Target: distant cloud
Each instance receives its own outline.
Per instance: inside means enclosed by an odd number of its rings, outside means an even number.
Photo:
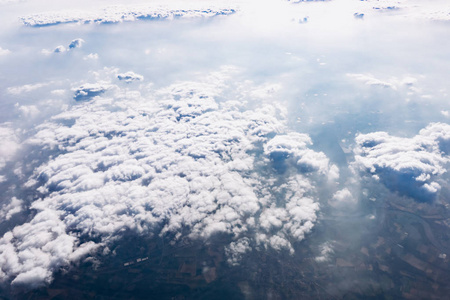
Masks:
[[[2,49],[4,48],[0,47],[0,56],[5,56],[11,53],[11,51],[7,49]]]
[[[222,15],[229,15],[235,12],[235,8],[225,7],[214,7],[214,5],[209,5],[208,7],[187,9],[179,8],[158,7],[138,6],[134,7],[118,6],[109,7],[97,13],[82,11],[69,11],[53,12],[38,14],[20,18],[25,25],[35,27],[73,23],[79,23],[83,24],[92,23],[117,23],[141,20],[155,20],[181,18],[209,18]]]
[[[26,84],[27,85],[15,86],[7,88],[7,92],[10,94],[15,95],[19,95],[24,93],[28,93],[46,86],[50,85],[52,83],[46,82],[46,83]]]
[[[65,47],[61,45],[59,46],[57,46],[54,50],[53,52],[56,53],[60,53],[65,52],[67,51]]]
[[[330,203],[333,207],[342,208],[347,208],[350,206],[354,206],[358,201],[358,200],[351,192],[348,188],[344,188],[344,189],[337,191],[333,196],[330,202]]]
[[[334,253],[333,246],[331,242],[325,242],[319,246],[320,254],[320,255],[315,257],[315,260],[318,262],[326,262],[330,260],[330,256]]]
[[[11,160],[20,148],[20,142],[18,137],[15,132],[9,124],[5,123],[0,124],[0,141],[1,139],[0,148],[0,170],[4,168],[7,162]]]
[[[356,165],[363,171],[370,173],[381,181],[388,188],[419,201],[429,201],[437,198],[441,187],[438,182],[439,176],[447,172],[447,166],[450,161],[450,125],[441,123],[432,123],[424,129],[419,132],[415,137],[409,138],[394,137],[385,132],[377,132],[368,134],[360,135],[356,137],[357,148],[355,150],[356,158]]]
[[[367,85],[384,87],[389,88],[396,88],[392,83],[385,81],[380,80],[374,77],[370,74],[347,74],[347,76],[354,79],[358,81],[360,81]]]
[[[383,0],[366,0],[359,2],[358,9],[362,10],[365,13],[389,13],[390,16],[399,16],[403,18],[416,19],[422,19],[436,21],[450,21],[450,6],[446,3],[440,3],[437,5],[433,2],[431,6],[428,2],[415,1]]]
[[[73,90],[74,92],[74,99],[78,101],[87,100],[91,98],[102,94],[108,90],[111,86],[112,85],[101,83],[96,83],[92,84],[85,84],[78,87]]]
[[[79,38],[77,39],[72,40],[70,44],[69,45],[69,49],[73,49],[82,47],[83,43],[85,43],[85,41],[83,39]]]
[[[23,209],[23,201],[13,197],[9,203],[2,206],[0,210],[0,220],[10,220],[12,216],[16,214],[21,212]]]
[[[17,102],[15,106],[22,116],[26,118],[32,118],[37,116],[40,112],[38,108],[34,105],[19,105]]]
[[[129,72],[118,74],[117,77],[119,80],[124,81],[127,83],[130,83],[134,81],[141,81],[145,78],[143,76],[130,71]]]
[[[61,45],[57,46],[53,51],[47,49],[43,49],[41,52],[44,54],[49,55],[52,53],[63,53],[71,51],[77,48],[80,48],[85,42],[83,39],[79,38],[71,41],[67,48],[66,46]]]
[[[0,5],[15,3],[20,2],[26,1],[24,0],[0,0]]]
[[[304,239],[314,226],[319,208],[315,180],[327,180],[332,166],[324,154],[310,149],[311,141],[307,135],[291,133],[276,108],[269,105],[247,111],[238,101],[219,102],[214,99],[228,88],[226,83],[234,74],[233,68],[226,68],[199,81],[181,82],[155,91],[155,98],[143,98],[137,93],[126,94],[117,87],[111,90],[112,98],[98,97],[89,102],[81,102],[40,126],[36,135],[27,142],[32,145],[62,151],[49,161],[41,165],[27,183],[27,187],[37,189],[45,196],[30,205],[36,213],[32,220],[14,228],[0,239],[0,279],[16,285],[38,286],[50,282],[54,271],[78,261],[91,252],[108,246],[110,240],[119,238],[122,230],[131,230],[139,234],[148,235],[174,236],[173,243],[182,238],[207,239],[217,234],[225,234],[231,238],[229,244],[224,246],[230,265],[236,265],[248,251],[270,249],[294,253],[293,242]],[[76,95],[87,97],[103,92],[107,88],[102,84],[89,84],[76,89]],[[185,237],[179,234],[182,228],[187,229]],[[283,170],[278,169],[277,162],[283,164]],[[80,244],[79,236],[88,242]]]
[[[96,53],[91,53],[83,57],[84,60],[97,60],[99,57],[100,56]]]

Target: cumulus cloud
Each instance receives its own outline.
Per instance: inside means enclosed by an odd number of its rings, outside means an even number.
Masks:
[[[104,83],[98,82],[100,83],[90,83],[84,84],[80,86],[77,88],[73,89],[74,93],[74,99],[78,101],[88,100],[94,97],[102,94],[112,87],[111,86],[111,85]]]
[[[26,186],[36,188],[44,196],[30,205],[36,213],[32,220],[11,230],[0,241],[0,279],[17,284],[45,284],[51,280],[53,271],[77,261],[90,252],[117,239],[125,229],[148,236],[154,234],[173,238],[173,242],[185,238],[206,240],[217,234],[228,236],[231,242],[225,248],[229,263],[234,266],[248,251],[269,249],[294,253],[293,243],[304,239],[314,226],[319,208],[314,181],[328,176],[331,165],[323,153],[317,153],[310,149],[311,141],[307,135],[290,132],[276,108],[269,105],[249,110],[237,101],[218,101],[234,72],[232,68],[225,68],[220,72],[215,72],[205,79],[194,82],[180,82],[154,92],[154,98],[149,99],[136,92],[131,93],[117,88],[113,90],[113,98],[102,96],[93,98],[88,102],[80,102],[37,128],[37,134],[27,142],[32,145],[61,151],[49,161],[38,168]],[[76,91],[99,91],[98,86],[83,86]],[[283,171],[277,170],[277,163],[283,164]],[[88,242],[81,244],[79,237]]]
[[[357,203],[357,199],[351,192],[348,188],[344,188],[344,189],[337,191],[329,202],[334,207],[341,208],[343,207],[348,208],[349,206],[353,206]]]
[[[0,170],[4,168],[7,162],[11,160],[20,148],[20,143],[19,138],[14,130],[10,124],[6,123],[0,125],[0,141],[1,139],[0,148]]]
[[[34,105],[19,105],[17,102],[15,106],[22,116],[28,118],[33,118],[40,114],[40,110]]]
[[[100,56],[96,53],[91,53],[83,57],[84,60],[97,60],[99,57]]]
[[[14,197],[13,197],[9,203],[2,206],[0,210],[0,220],[10,220],[12,216],[16,214],[21,212],[23,209],[23,201]]]
[[[382,183],[390,189],[420,201],[427,201],[435,199],[438,195],[441,187],[438,181],[439,177],[447,171],[447,166],[449,162],[450,144],[450,125],[442,123],[433,123],[428,126],[419,132],[419,134],[411,138],[406,138],[394,137],[385,132],[378,132],[367,134],[361,134],[356,137],[357,148],[355,150],[356,158],[356,164],[362,171],[367,172],[380,179]]]
[[[62,45],[57,46],[53,51],[50,51],[46,49],[43,49],[42,52],[43,54],[47,54],[47,55],[52,53],[64,53],[70,51],[71,51],[77,48],[81,48],[82,46],[85,42],[83,39],[79,38],[72,40],[68,46],[69,47],[66,47]]]
[[[69,49],[73,49],[82,47],[82,45],[86,42],[83,39],[80,38],[72,40],[70,44],[69,45]]]
[[[244,255],[252,250],[250,246],[250,242],[248,238],[242,238],[235,242],[231,242],[225,249],[225,251],[228,257],[228,260],[227,260],[230,265],[239,265],[239,264],[242,259],[243,255]]]
[[[335,165],[330,164],[329,159],[321,152],[316,152],[306,147],[312,145],[312,141],[308,135],[292,132],[290,132],[285,135],[278,135],[268,142],[264,147],[265,152],[272,161],[276,169],[280,172],[284,172],[287,166],[291,163],[295,164],[299,171],[306,173],[312,173],[317,172],[324,175],[330,176],[330,179],[336,179],[338,175],[337,168]],[[287,165],[286,162],[290,162]]]
[[[134,81],[140,81],[144,80],[144,77],[131,71],[128,72],[119,74],[117,76],[118,79],[127,83],[130,83]]]
[[[62,53],[67,51],[65,47],[62,45],[58,46],[52,51],[55,53]]]
[[[334,252],[333,246],[331,242],[325,242],[319,246],[320,255],[315,257],[315,260],[318,262],[326,262],[330,260],[330,257]]]

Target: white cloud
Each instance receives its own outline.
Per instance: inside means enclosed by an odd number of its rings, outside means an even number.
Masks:
[[[67,51],[65,47],[62,45],[60,45],[56,47],[53,51],[55,53],[62,53]]]
[[[315,260],[318,262],[326,262],[330,260],[330,256],[334,253],[333,246],[331,242],[325,242],[319,246],[320,254],[320,255],[315,257]]]
[[[7,162],[11,161],[16,153],[20,148],[20,143],[19,138],[11,127],[9,123],[5,123],[0,125],[0,141],[1,139],[0,148],[0,170],[4,168]]]
[[[133,7],[121,6],[114,6],[108,7],[101,11],[94,12],[82,11],[70,11],[50,12],[32,15],[20,18],[24,25],[37,27],[62,24],[75,23],[85,24],[90,23],[117,23],[141,20],[155,20],[181,18],[210,18],[216,16],[233,14],[236,9],[229,7],[217,7],[211,4],[206,7],[202,7],[198,8],[198,5],[189,4],[183,4],[186,8],[172,8],[165,6],[155,6],[151,7],[145,6],[137,6]],[[188,8],[193,6],[196,8]]]
[[[119,80],[124,81],[127,83],[130,83],[134,81],[140,81],[144,80],[144,77],[131,71],[127,72],[118,74],[117,77]]]
[[[17,102],[16,107],[22,116],[26,118],[33,118],[37,116],[40,112],[38,108],[34,105],[19,105]]]
[[[450,6],[444,1],[410,1],[388,0],[367,0],[365,1],[360,1],[357,7],[365,13],[370,15],[374,13],[388,13],[388,17],[399,17],[403,19],[417,19],[439,21],[450,21]]]
[[[45,55],[49,55],[53,53],[63,53],[71,51],[77,48],[81,48],[82,46],[85,42],[83,39],[79,38],[72,40],[66,48],[64,45],[60,45],[56,47],[56,48],[52,50],[44,49],[40,52]],[[88,58],[94,58],[92,57],[88,55]]]
[[[367,85],[374,86],[378,86],[383,87],[396,89],[395,85],[389,82],[380,80],[374,77],[373,75],[369,74],[347,74],[347,76],[354,79],[358,81],[360,81]]]
[[[230,265],[239,265],[239,264],[242,259],[243,255],[244,255],[252,250],[249,239],[247,238],[242,238],[235,242],[231,242],[225,249],[225,251],[228,257],[228,260],[227,260]]]
[[[84,60],[97,60],[99,57],[100,56],[96,53],[91,53],[83,57]]]
[[[330,201],[330,204],[335,207],[340,208],[346,208],[346,209],[350,206],[354,206],[358,201],[358,199],[352,194],[348,188],[343,188],[345,189],[340,190],[335,193]]]
[[[15,228],[0,240],[0,277],[15,284],[43,284],[50,281],[53,271],[77,261],[87,254],[119,237],[121,232],[126,229],[142,234],[175,235],[175,243],[182,228],[188,229],[187,236],[192,239],[207,239],[217,234],[226,234],[232,239],[226,248],[229,263],[233,265],[249,250],[270,248],[294,253],[292,243],[304,239],[314,226],[319,208],[314,182],[315,178],[327,177],[329,164],[326,157],[307,148],[311,143],[309,136],[289,132],[284,121],[279,119],[278,109],[266,104],[260,109],[247,110],[236,101],[218,102],[215,96],[221,96],[234,72],[232,68],[225,68],[200,81],[178,83],[154,92],[155,97],[149,98],[117,88],[112,90],[113,98],[97,97],[88,102],[80,102],[37,128],[38,133],[28,142],[36,146],[58,149],[62,152],[38,168],[27,184],[28,188],[36,187],[45,196],[30,205],[38,213],[32,220]],[[95,236],[99,242],[79,245],[79,236],[89,239]],[[83,85],[77,91],[99,91],[96,85]],[[290,158],[274,158],[275,152],[288,153]],[[283,164],[284,172],[278,172],[275,160]],[[43,186],[35,186],[38,181],[44,182]]]
[[[23,201],[13,197],[10,202],[11,203],[5,204],[3,205],[0,210],[0,220],[10,220],[12,216],[16,214],[21,212],[23,209]]]
[[[4,48],[0,47],[0,56],[5,56],[11,53],[11,51],[7,49],[2,49]]]
[[[292,132],[285,135],[278,135],[271,140],[266,144],[264,149],[266,153],[276,165],[279,170],[283,171],[285,161],[293,161],[301,172],[306,173],[310,173],[317,172],[324,175],[330,175],[331,179],[335,179],[338,172],[337,166],[331,165],[328,158],[321,152],[316,152],[306,147],[312,145],[312,141],[308,135]]]
[[[0,5],[15,3],[20,2],[26,1],[24,0],[0,0]]]
[[[417,200],[425,201],[437,198],[440,186],[436,180],[447,171],[446,165],[450,162],[449,154],[450,152],[450,125],[441,123],[432,123],[412,138],[404,138],[394,137],[385,132],[378,132],[356,136],[356,142],[358,146],[355,150],[356,158],[356,164],[361,170],[377,176],[387,187],[400,193],[411,197]]]
[[[50,85],[52,83],[38,83],[34,84],[28,84],[19,86],[15,86],[7,88],[7,92],[10,94],[14,95],[18,95],[24,93],[28,93],[46,86]]]
[[[73,49],[82,47],[82,45],[86,42],[83,39],[79,38],[72,40],[68,47],[70,51],[70,49]]]
[[[87,100],[94,97],[102,94],[112,87],[111,86],[111,85],[106,83],[100,82],[96,83],[90,83],[84,84],[80,86],[77,88],[73,89],[74,93],[74,99],[78,101],[85,100]]]

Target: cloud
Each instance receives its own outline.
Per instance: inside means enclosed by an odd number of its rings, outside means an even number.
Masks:
[[[309,136],[290,132],[276,107],[264,104],[261,108],[247,109],[238,101],[217,101],[229,87],[228,82],[235,72],[233,68],[225,68],[198,81],[180,82],[152,92],[152,97],[116,88],[111,90],[110,98],[105,96],[93,97],[91,101],[77,102],[71,109],[61,113],[37,128],[37,134],[27,141],[30,145],[59,151],[50,160],[36,169],[25,186],[36,189],[44,196],[30,205],[37,214],[27,223],[17,226],[0,239],[0,279],[17,284],[38,286],[50,282],[55,270],[68,267],[90,253],[118,239],[125,229],[146,236],[155,234],[172,239],[174,243],[185,238],[206,240],[218,234],[229,237],[229,243],[224,245],[230,265],[236,265],[248,251],[270,249],[291,253],[295,251],[293,243],[304,239],[314,226],[319,208],[315,181],[328,176],[330,165],[323,153],[316,153],[307,147],[312,144]],[[76,90],[92,94],[104,90],[103,83],[83,86]],[[275,152],[288,153],[289,157],[284,159],[284,172],[277,170]],[[86,242],[80,245],[80,238]]]
[[[354,79],[358,81],[360,81],[367,85],[373,86],[377,86],[396,89],[396,88],[392,83],[384,81],[377,79],[370,74],[347,74],[347,76]]]
[[[4,48],[0,47],[0,57],[3,56],[5,56],[11,53],[11,51],[7,49],[2,49]]]
[[[7,162],[11,161],[16,153],[21,147],[19,138],[14,130],[11,125],[12,124],[4,123],[0,125],[0,140],[2,141],[0,144],[0,171],[4,168]]]
[[[26,118],[33,118],[40,114],[40,110],[34,105],[19,105],[17,102],[15,106],[22,116]]]
[[[20,18],[24,25],[36,27],[73,23],[87,24],[89,23],[104,24],[127,22],[141,20],[161,20],[179,18],[209,18],[217,16],[229,15],[235,13],[236,9],[229,7],[214,7],[214,4],[207,7],[199,8],[189,8],[185,9],[165,7],[158,7],[138,6],[134,7],[120,6],[114,6],[108,7],[98,12],[76,11],[69,11],[51,12],[32,15]]]
[[[117,77],[119,80],[124,81],[127,83],[130,83],[134,81],[140,81],[144,80],[144,77],[141,75],[135,73],[131,71],[128,72],[119,74],[118,73]]]
[[[90,83],[92,84],[87,83],[82,85],[77,88],[73,89],[74,93],[74,99],[78,101],[81,101],[88,100],[94,97],[102,94],[112,87],[111,86],[111,85],[104,83]]]
[[[397,16],[403,18],[428,20],[437,21],[450,21],[450,7],[447,2],[443,1],[428,2],[416,1],[383,0],[367,0],[359,2],[358,9],[363,10],[366,14],[371,12],[380,13],[388,13],[388,16],[393,17]]]
[[[380,179],[383,184],[390,189],[419,201],[430,201],[437,198],[441,187],[438,181],[441,175],[447,171],[446,165],[450,162],[449,158],[450,148],[450,125],[442,123],[432,123],[411,138],[406,138],[394,137],[385,132],[378,132],[367,134],[361,134],[356,137],[357,148],[355,150],[356,158],[355,156],[356,164],[362,172],[367,172]]]
[[[83,39],[79,38],[78,38],[71,41],[67,48],[65,46],[61,45],[57,46],[53,51],[48,51],[50,50],[44,49],[43,48],[42,53],[48,55],[52,53],[64,53],[70,51],[71,51],[77,48],[81,48],[82,46],[85,42]]]
[[[333,246],[331,242],[325,242],[319,246],[320,254],[320,255],[315,257],[315,260],[318,262],[326,262],[330,260],[330,256],[334,253]]]
[[[245,254],[251,251],[252,249],[250,245],[250,242],[248,238],[242,238],[235,242],[231,242],[225,249],[225,253],[227,254],[228,258],[227,262],[231,265],[239,265],[240,262]]]
[[[0,0],[0,5],[4,5],[14,3],[26,1],[24,0]]]
[[[83,39],[80,38],[72,40],[70,44],[69,45],[69,49],[73,49],[82,47],[82,45],[86,42]]]
[[[34,84],[28,84],[19,86],[15,86],[7,88],[7,92],[10,94],[15,95],[19,95],[23,93],[28,93],[47,86],[51,84],[52,83],[38,83]]]
[[[57,53],[62,53],[67,51],[65,47],[62,45],[58,46],[54,49],[54,51],[52,52]]]
[[[337,191],[333,196],[330,202],[331,205],[336,208],[346,208],[346,209],[350,206],[354,206],[358,201],[358,199],[353,196],[353,195],[348,188],[344,188],[344,189]]]
[[[10,202],[11,203],[5,204],[3,205],[0,210],[0,220],[10,220],[12,216],[16,214],[21,212],[23,209],[23,201],[13,197]]]
[[[337,174],[335,172],[337,167],[330,164],[329,159],[321,152],[316,152],[306,147],[312,145],[312,141],[308,135],[293,132],[289,132],[287,135],[278,135],[268,142],[264,147],[265,152],[274,164],[275,168],[280,172],[284,172],[287,166],[293,163],[297,166],[298,171],[305,173],[312,173],[317,172],[324,175],[330,176],[330,179],[336,179]],[[290,162],[287,165],[286,162]]]
[[[83,57],[84,60],[97,60],[99,57],[100,56],[96,53],[91,53]]]

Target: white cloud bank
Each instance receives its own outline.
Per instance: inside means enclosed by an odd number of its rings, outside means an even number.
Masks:
[[[54,271],[72,264],[99,247],[106,247],[126,229],[147,236],[154,234],[173,237],[173,241],[184,238],[205,239],[217,234],[228,235],[232,242],[226,247],[229,264],[236,264],[249,251],[267,248],[295,252],[292,243],[300,241],[313,229],[319,208],[314,180],[337,179],[338,168],[331,164],[324,154],[308,149],[312,142],[307,135],[290,132],[274,107],[266,104],[260,109],[247,110],[237,101],[216,102],[227,87],[227,80],[233,76],[233,69],[226,68],[198,82],[181,82],[153,92],[155,97],[142,97],[139,92],[116,88],[112,89],[113,97],[100,96],[78,103],[71,109],[54,117],[39,127],[36,136],[29,140],[32,145],[61,151],[37,170],[26,186],[37,188],[44,196],[30,205],[37,212],[30,222],[15,227],[0,240],[0,279],[15,285],[37,286],[50,282]],[[74,92],[91,91],[98,85],[85,85]],[[88,241],[80,245],[80,237]]]
[[[111,6],[97,12],[85,11],[68,11],[50,12],[32,15],[20,18],[24,25],[36,27],[71,23],[90,24],[88,23],[105,24],[127,22],[141,20],[158,20],[180,18],[209,18],[221,15],[229,15],[235,13],[235,9],[231,7],[217,7],[210,3],[208,6],[199,8],[189,8],[192,4],[185,9],[167,7],[167,6],[156,5],[152,7],[146,6],[137,6],[133,7],[123,6]]]
[[[366,15],[368,14],[379,13],[386,14],[391,17],[395,16],[408,19],[422,19],[434,21],[450,21],[450,6],[447,0],[424,1],[418,0],[367,0],[363,1],[354,2],[353,6]]]
[[[373,175],[390,189],[420,201],[429,201],[434,199],[438,196],[441,186],[439,183],[439,176],[445,173],[450,159],[450,125],[442,123],[433,123],[428,126],[419,132],[419,134],[411,138],[406,138],[394,137],[385,132],[377,132],[368,134],[360,135],[356,137],[357,148],[355,150],[356,158],[356,165],[364,172],[366,171]]]

